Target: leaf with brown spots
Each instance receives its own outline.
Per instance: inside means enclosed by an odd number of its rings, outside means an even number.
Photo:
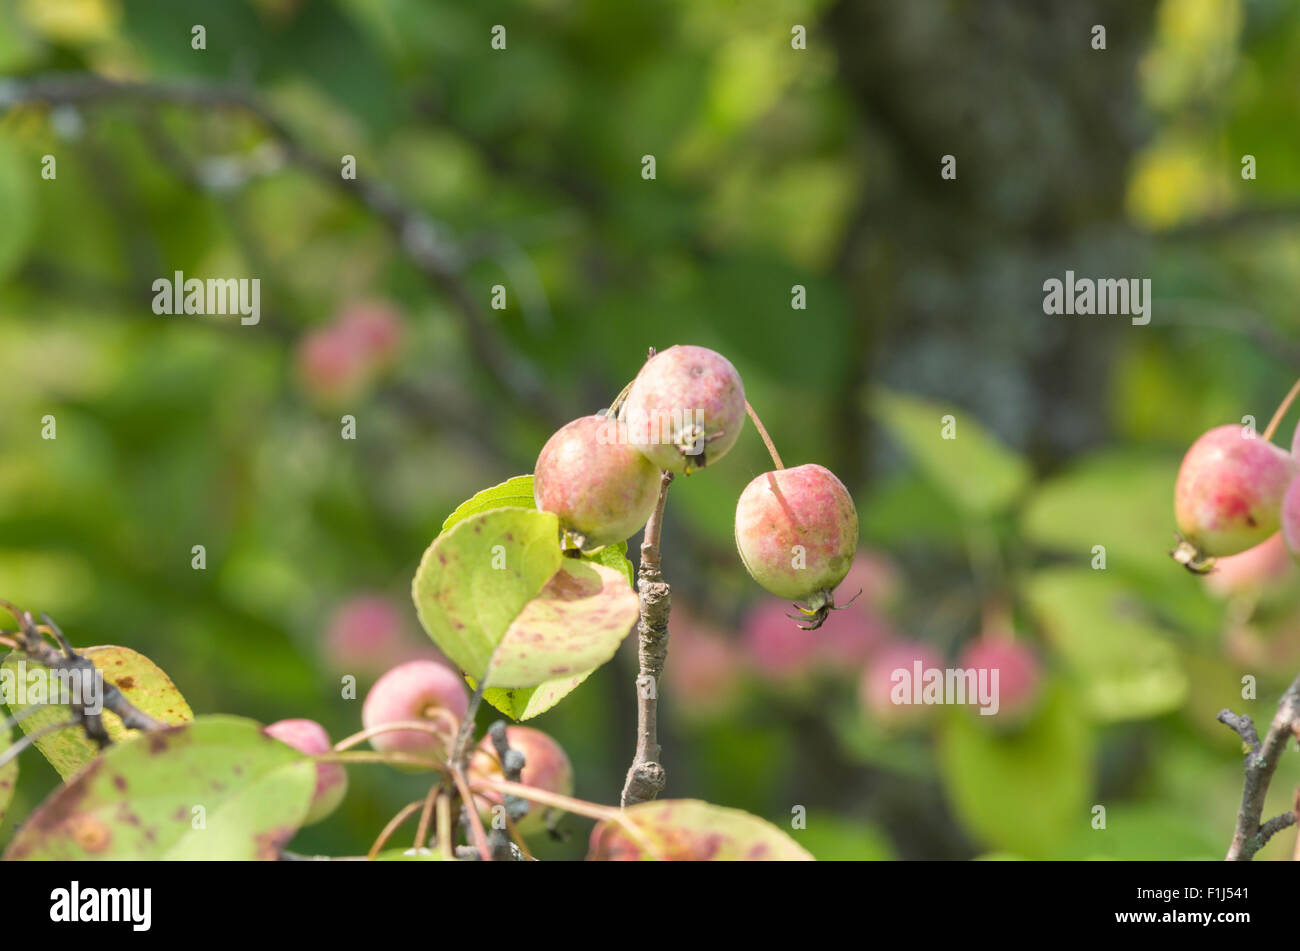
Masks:
[[[533,688],[547,683],[566,694],[584,676],[611,657],[638,617],[638,599],[617,569],[560,555],[558,521],[553,514],[514,508],[503,508],[471,515],[434,541],[422,560],[413,585],[413,596],[422,624],[438,646],[471,677],[484,677],[488,688]]]
[[[504,687],[528,687],[587,674],[610,659],[639,617],[639,600],[617,570],[601,565],[566,558],[560,569],[535,598],[527,604],[511,624],[493,655],[489,684]]]
[[[811,861],[814,857],[775,825],[741,810],[717,806],[698,800],[661,800],[629,806],[623,815],[636,826],[643,842],[639,842],[617,823],[602,820],[592,831],[588,860],[757,861]]]
[[[265,735],[260,724],[240,717],[210,716],[148,737],[162,742],[133,742],[112,746],[46,800],[18,831],[5,854],[5,859],[203,859],[230,860],[274,859],[304,820],[315,787],[316,767],[311,758]]]
[[[141,711],[164,723],[179,725],[193,720],[192,710],[166,673],[145,656],[128,648],[117,646],[96,646],[80,650],[103,675],[104,683],[116,685],[126,698]],[[34,744],[66,781],[99,753],[98,747],[88,739],[80,728],[69,728],[47,735]],[[38,707],[22,720],[22,729],[29,734],[71,719],[71,712],[66,705],[48,703],[34,698],[26,704],[11,704],[15,716],[30,706]],[[35,677],[50,685],[48,669],[29,661],[23,653],[13,652],[6,657],[0,668],[0,677],[11,678],[16,688],[18,679],[30,684]],[[105,711],[103,721],[111,739],[120,743],[138,732],[125,729],[116,715]]]
[[[470,516],[436,538],[425,554],[413,580],[413,598],[420,621],[437,646],[466,673],[477,677],[489,670],[495,650],[516,617],[558,571],[563,559],[558,543],[559,529],[555,515],[516,508],[503,508]]]

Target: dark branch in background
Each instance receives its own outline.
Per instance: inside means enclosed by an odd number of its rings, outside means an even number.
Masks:
[[[41,634],[31,614],[0,598],[0,606],[13,615],[20,625],[15,637],[19,648],[26,657],[52,670],[73,672],[79,677],[98,677],[102,692],[102,709],[116,714],[126,728],[147,731],[166,729],[168,724],[158,721],[137,709],[116,686],[104,680],[91,660],[77,653],[63,633],[48,615],[42,615],[45,627],[58,642],[61,649],[56,649]],[[52,726],[41,733],[30,736],[0,753],[1,766],[44,733],[80,725],[88,737],[102,749],[112,743],[102,719],[102,713],[89,713],[81,701],[69,703],[74,717],[66,723]]]
[[[1246,746],[1243,794],[1232,840],[1225,859],[1231,861],[1248,861],[1279,831],[1297,822],[1297,816],[1294,808],[1265,822],[1261,821],[1269,785],[1280,759],[1290,739],[1300,727],[1300,676],[1296,677],[1284,693],[1270,727],[1261,742],[1251,717],[1245,715],[1239,716],[1225,708],[1216,718],[1239,734]]]
[[[637,627],[639,639],[639,674],[636,681],[638,712],[637,740],[635,755],[622,792],[621,803],[624,807],[656,798],[666,785],[665,771],[659,760],[661,752],[657,736],[657,699],[659,678],[664,668],[669,638],[668,625],[671,597],[671,587],[663,580],[660,562],[660,538],[667,491],[674,477],[672,472],[663,471],[657,504],[646,524],[642,543],[637,585],[640,599],[640,616]]]
[[[495,385],[523,412],[531,412],[549,424],[559,424],[568,418],[553,402],[540,377],[529,366],[515,357],[505,346],[463,278],[468,262],[462,251],[446,238],[443,228],[425,214],[401,201],[384,187],[363,178],[343,179],[339,166],[323,160],[307,150],[295,134],[248,91],[230,86],[194,83],[138,83],[114,81],[100,76],[43,76],[27,80],[0,81],[0,110],[31,103],[51,106],[120,103],[241,111],[255,118],[277,142],[285,160],[332,187],[348,193],[384,222],[402,249],[429,284],[451,301],[477,361],[486,369]]]

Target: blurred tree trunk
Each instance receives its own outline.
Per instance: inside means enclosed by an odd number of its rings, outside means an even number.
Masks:
[[[1155,5],[1117,0],[1051,0],[1021,4],[917,0],[901,3],[839,1],[829,10],[823,29],[836,45],[841,82],[857,110],[866,141],[865,193],[841,252],[840,271],[856,314],[863,375],[922,394],[954,400],[1047,467],[1102,436],[1106,368],[1118,334],[1150,332],[1118,319],[1048,317],[1042,310],[1042,281],[1072,268],[1079,276],[1142,277],[1145,250],[1123,224],[1127,164],[1146,133],[1135,67],[1150,38]],[[944,155],[955,156],[957,179],[944,181],[939,172]],[[1092,49],[1093,24],[1106,27],[1106,50]],[[866,450],[859,446],[859,465],[866,465]]]

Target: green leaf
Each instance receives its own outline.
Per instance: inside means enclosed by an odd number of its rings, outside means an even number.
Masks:
[[[874,387],[869,394],[869,409],[909,454],[919,469],[961,509],[970,514],[987,515],[1005,508],[1024,490],[1030,477],[1029,465],[1019,455],[1002,445],[978,423],[948,405],[931,402]],[[954,417],[954,438],[943,438],[944,416]]]
[[[274,859],[301,824],[315,788],[316,767],[312,759],[263,733],[260,723],[236,717],[212,716],[111,747],[40,805],[14,837],[5,855],[5,859],[186,859],[231,860]]]
[[[18,761],[16,757],[0,769],[0,824],[4,819],[6,811],[14,795],[18,774]],[[9,748],[13,739],[11,730],[6,719],[5,723],[0,724],[0,755]],[[0,705],[0,716],[5,716],[6,712]]]
[[[443,523],[441,533],[445,533],[452,527],[472,515],[499,508],[519,508],[536,510],[533,488],[533,476],[529,474],[514,477],[500,484],[479,492],[456,508]],[[626,556],[627,550],[626,540],[613,545],[606,546],[582,556],[583,560],[590,561],[616,569],[624,573],[630,586],[635,587],[634,568]]]
[[[484,676],[488,687],[535,687],[558,678],[574,678],[610,659],[638,616],[638,600],[619,572],[601,565],[563,557],[558,546],[558,521],[550,513],[503,508],[472,515],[435,540],[422,560],[412,589],[420,621],[438,646],[470,676]]]
[[[897,858],[888,838],[877,827],[864,822],[843,818],[827,812],[811,812],[806,817],[805,827],[794,831],[791,835],[817,859],[823,861],[887,861]]]
[[[444,521],[440,533],[445,533],[455,525],[472,515],[499,508],[515,508],[536,509],[533,487],[533,476],[529,474],[510,478],[504,482],[479,492],[458,506]]]
[[[636,589],[634,569],[630,561],[626,556],[627,548],[627,541],[621,541],[613,545],[608,545],[582,556],[582,560],[601,565],[619,571],[625,578],[631,588]]]
[[[490,687],[485,689],[483,699],[501,712],[517,721],[527,720],[550,709],[591,675],[594,669],[571,676],[559,677],[531,688],[510,688]],[[470,678],[471,689],[477,684]]]
[[[1178,461],[1139,453],[1110,453],[1093,456],[1072,470],[1041,485],[1028,502],[1021,518],[1025,537],[1043,547],[1072,556],[1081,564],[1091,564],[1094,546],[1104,545],[1107,569],[1128,568],[1155,575],[1168,574],[1171,561],[1167,553],[1173,538],[1173,490]]]
[[[179,725],[193,720],[192,711],[169,677],[148,658],[128,648],[116,646],[97,646],[80,650],[102,674],[105,684],[113,684],[142,712],[171,725]],[[98,754],[100,749],[78,728],[68,728],[46,735],[34,743],[65,781]],[[21,725],[25,733],[32,734],[72,718],[71,711],[67,705],[50,703],[29,694],[33,702],[9,704],[16,716],[31,707],[38,708],[22,718]],[[47,668],[33,663],[23,654],[13,651],[0,666],[0,684],[11,677],[15,691],[20,682],[30,685],[34,677],[46,686],[52,685]],[[113,742],[125,741],[139,732],[125,729],[116,714],[105,711],[102,720]]]
[[[510,625],[493,657],[489,686],[534,687],[557,679],[585,675],[610,660],[639,617],[639,599],[616,570],[575,559],[564,559],[559,572],[547,583],[538,596],[528,603]]]
[[[813,856],[783,831],[765,820],[740,810],[717,806],[698,800],[661,800],[629,806],[622,814],[639,829],[641,842],[618,824],[607,820],[597,824],[592,833],[588,860],[634,860],[653,859],[687,861],[705,860],[720,861],[743,860],[755,861],[812,860]]]
[[[1077,710],[1075,698],[1058,684],[1047,690],[1043,705],[1032,720],[1014,732],[999,728],[966,708],[946,709],[938,744],[938,759],[947,796],[965,827],[981,841],[998,850],[1038,859],[1055,858],[1076,829],[1090,821],[1087,806],[1091,788],[1092,737],[1086,718]]]
[[[1083,682],[1087,711],[1103,721],[1137,720],[1164,713],[1182,704],[1189,686],[1176,649],[1150,618],[1136,591],[1120,577],[1105,571],[1069,568],[1051,568],[1032,575],[1024,588],[1026,600],[1050,641]]]

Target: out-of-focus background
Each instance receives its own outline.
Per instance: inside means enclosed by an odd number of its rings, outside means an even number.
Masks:
[[[820,858],[1221,857],[1240,797],[1241,741],[1214,719],[1224,705],[1265,720],[1300,663],[1300,578],[1278,549],[1199,580],[1171,562],[1173,480],[1181,454],[1203,429],[1253,416],[1261,430],[1297,373],[1295,301],[1300,290],[1300,6],[1286,0],[1053,1],[1032,3],[521,0],[478,5],[442,0],[14,0],[0,10],[0,596],[53,616],[78,645],[128,644],[166,669],[196,711],[320,719],[336,738],[359,728],[359,702],[340,699],[340,677],[355,674],[361,691],[397,660],[431,653],[407,594],[417,561],[450,510],[475,491],[527,471],[556,424],[608,404],[653,347],[695,342],[732,359],[787,463],[821,462],[840,474],[859,504],[864,550],[844,591],[864,593],[818,633],[801,633],[743,572],[731,536],[736,497],[769,462],[752,428],[722,462],[673,486],[663,561],[674,590],[672,637],[660,711],[670,794],[747,809],[784,827]],[[583,798],[615,802],[634,746],[634,652],[627,650],[535,722],[568,749]],[[1014,657],[1020,708],[995,717],[882,703],[881,672],[915,656],[952,666],[975,649]],[[425,783],[382,766],[354,767],[342,810],[294,840],[296,851],[356,854]],[[180,270],[188,277],[259,277],[262,322],[153,314],[151,284]],[[1065,274],[1153,281],[1152,321],[1044,315],[1042,282]],[[23,93],[55,74],[184,85],[175,103],[111,96],[51,108]],[[249,111],[197,101],[191,85],[251,92],[321,167],[311,170]],[[0,843],[57,780],[30,752]],[[581,857],[589,823],[569,818],[567,841],[534,843],[542,857]],[[1265,814],[1287,810],[1300,772],[1285,758]],[[343,155],[353,157],[369,206],[338,177]],[[1296,834],[1286,831],[1260,857],[1290,857]],[[356,417],[356,441],[339,438],[343,414]]]

